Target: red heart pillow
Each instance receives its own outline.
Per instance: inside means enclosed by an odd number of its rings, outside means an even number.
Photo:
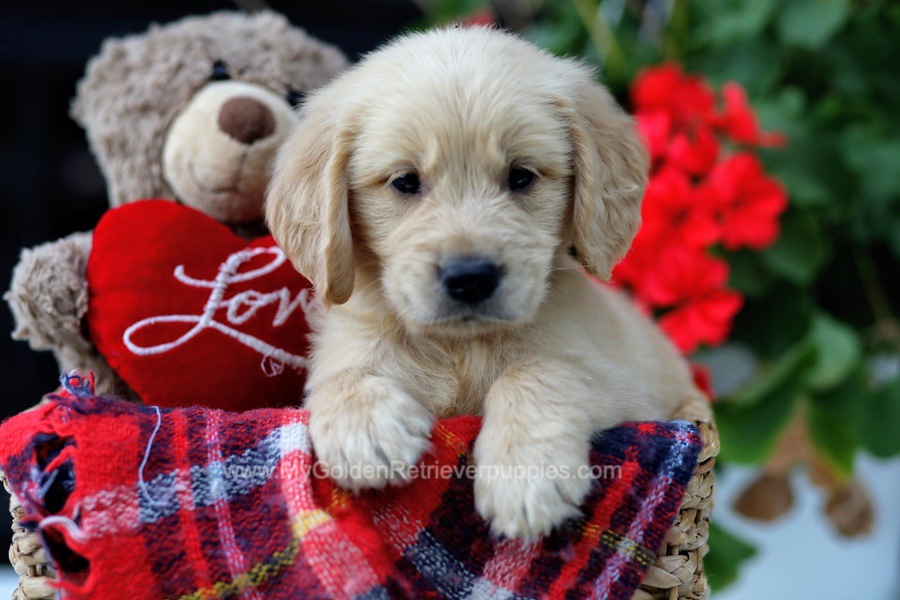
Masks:
[[[300,404],[305,374],[308,328],[305,311],[312,296],[311,284],[296,271],[269,235],[247,243],[224,225],[198,211],[166,200],[144,200],[108,211],[96,227],[86,275],[90,291],[87,321],[93,341],[115,371],[146,403],[166,407],[193,405],[202,397],[208,406],[229,410]]]

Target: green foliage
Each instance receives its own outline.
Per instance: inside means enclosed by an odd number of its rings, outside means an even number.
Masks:
[[[720,460],[746,464],[759,463],[772,451],[783,428],[788,422],[803,391],[802,381],[816,364],[816,349],[809,343],[801,343],[765,371],[752,384],[730,402],[722,402],[714,405],[721,445]]]
[[[851,8],[851,0],[786,0],[778,15],[776,26],[781,41],[788,46],[794,45],[813,50],[820,48],[831,39],[837,30],[847,21]]]
[[[773,275],[779,276],[793,283],[803,286],[812,284],[827,257],[828,249],[819,222],[811,212],[792,211],[782,216],[782,230],[779,238],[774,245],[760,253],[764,264]]]
[[[742,563],[756,554],[755,548],[711,521],[709,528],[709,543],[710,551],[704,558],[704,567],[707,573],[710,586],[714,591],[725,587],[734,581],[738,575],[738,568]]]
[[[436,0],[430,4],[428,17],[431,22],[436,23],[444,23],[461,19],[480,10],[488,7],[488,2],[485,0]]]
[[[861,409],[863,415],[858,428],[859,438],[864,448],[874,455],[884,458],[900,454],[900,434],[896,425],[900,422],[900,378],[895,378],[892,382],[868,398]]]
[[[750,38],[763,28],[770,19],[777,5],[777,0],[725,0],[706,4],[705,10],[705,18],[695,24],[694,28],[698,41],[716,46],[728,45],[737,41]]]
[[[845,324],[821,313],[814,317],[808,340],[818,350],[818,359],[808,376],[807,383],[809,388],[816,391],[829,391],[848,378],[851,372],[859,367],[861,358],[861,343],[856,332]],[[855,387],[847,390],[847,393],[864,393],[864,389]]]
[[[855,455],[859,445],[858,427],[859,419],[863,406],[860,401],[866,397],[866,386],[861,369],[857,369],[839,385],[826,392],[821,392],[810,397],[808,407],[808,425],[812,440],[821,456],[833,467],[838,474],[849,476],[852,470]]]
[[[755,350],[764,367],[751,387],[717,405],[724,459],[755,463],[763,461],[786,421],[787,406],[802,404],[813,443],[838,472],[849,474],[859,446],[883,457],[899,453],[900,403],[897,380],[877,389],[868,373],[867,362],[877,352],[900,353],[896,331],[896,297],[892,304],[890,288],[897,285],[896,259],[900,256],[900,71],[891,57],[900,56],[900,9],[889,1],[855,2],[848,0],[730,0],[714,3],[690,0],[691,26],[680,43],[680,58],[689,71],[702,73],[717,81],[735,80],[745,86],[765,128],[784,131],[789,139],[788,148],[764,152],[767,170],[782,181],[789,193],[791,210],[782,217],[782,235],[776,244],[758,254],[740,253],[726,256],[732,265],[731,285],[746,294],[746,307],[735,323],[735,337]]]

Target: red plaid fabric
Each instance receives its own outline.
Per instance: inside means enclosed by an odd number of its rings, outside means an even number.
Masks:
[[[590,459],[600,475],[583,507],[584,515],[536,544],[496,539],[474,510],[469,456],[481,421],[472,417],[443,420],[433,430],[433,450],[424,459],[420,473],[409,485],[352,496],[316,472],[307,433],[307,412],[300,409],[267,409],[235,414],[205,408],[159,409],[93,396],[86,384],[9,420],[0,427],[0,464],[27,513],[26,522],[40,532],[59,570],[62,598],[199,600],[217,598],[277,599],[310,598],[631,598],[672,524],[702,444],[696,429],[684,422],[628,424],[605,432],[594,441]]]

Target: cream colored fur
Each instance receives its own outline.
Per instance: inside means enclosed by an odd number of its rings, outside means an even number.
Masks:
[[[258,85],[237,81],[211,82],[196,94],[173,121],[165,140],[162,157],[164,177],[178,198],[185,204],[203,211],[219,221],[231,224],[248,223],[262,218],[263,201],[270,174],[269,166],[277,150],[295,124],[295,114],[284,98]],[[273,115],[274,129],[264,137],[249,144],[236,140],[224,132],[217,121],[223,105],[233,98],[252,99],[264,107]]]
[[[307,388],[311,438],[320,461],[332,466],[412,464],[427,450],[433,418],[471,413],[485,416],[473,457],[479,466],[550,466],[567,469],[571,477],[476,477],[476,507],[500,535],[534,538],[576,514],[592,480],[576,472],[587,463],[591,434],[625,421],[666,418],[685,397],[696,393],[684,361],[662,334],[618,293],[590,279],[568,251],[573,245],[585,269],[602,277],[624,255],[639,224],[639,206],[647,175],[647,158],[630,120],[582,64],[552,56],[511,35],[488,28],[439,30],[402,37],[374,54],[310,98],[301,112],[301,124],[279,154],[266,208],[271,231],[299,270],[314,282],[322,302],[312,322],[315,332]],[[441,261],[460,255],[487,256],[505,270],[500,286],[488,301],[464,313],[447,298],[435,274]],[[355,489],[397,483],[403,475],[337,476],[339,484]],[[505,184],[511,166],[525,167],[539,175],[529,189],[511,192]],[[415,196],[400,194],[391,184],[396,177],[416,172],[423,190]]]

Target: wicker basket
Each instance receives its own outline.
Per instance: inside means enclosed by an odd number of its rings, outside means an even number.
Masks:
[[[683,403],[672,417],[694,423],[701,433],[703,445],[694,473],[689,482],[676,520],[664,543],[640,587],[632,598],[636,600],[662,599],[675,600],[692,600],[706,598],[708,594],[708,586],[702,560],[708,550],[709,520],[713,505],[714,474],[712,470],[719,450],[718,433],[713,420],[711,407],[705,399],[697,397]]]
[[[719,450],[718,434],[713,421],[711,409],[707,401],[701,398],[694,398],[681,406],[672,417],[693,422],[701,432],[703,444],[697,467],[689,483],[677,518],[644,581],[633,597],[637,600],[661,599],[678,600],[692,600],[704,598],[708,595],[707,579],[703,571],[702,560],[708,548],[708,528],[711,509],[714,478],[712,469]],[[13,539],[9,554],[10,560],[19,577],[19,585],[13,595],[13,600],[53,600],[57,593],[50,584],[55,576],[55,572],[36,533],[27,531],[18,524],[23,511],[16,497],[12,494],[10,508],[13,519]],[[0,479],[9,492],[7,480],[0,471]]]
[[[37,533],[27,531],[18,523],[24,512],[16,496],[11,493],[5,476],[0,471],[0,479],[11,496],[10,507],[13,522],[12,527],[13,533],[12,542],[9,552],[9,559],[19,577],[19,585],[12,595],[13,600],[52,599],[57,597],[56,592],[50,584],[56,574],[49,562],[44,548]]]

